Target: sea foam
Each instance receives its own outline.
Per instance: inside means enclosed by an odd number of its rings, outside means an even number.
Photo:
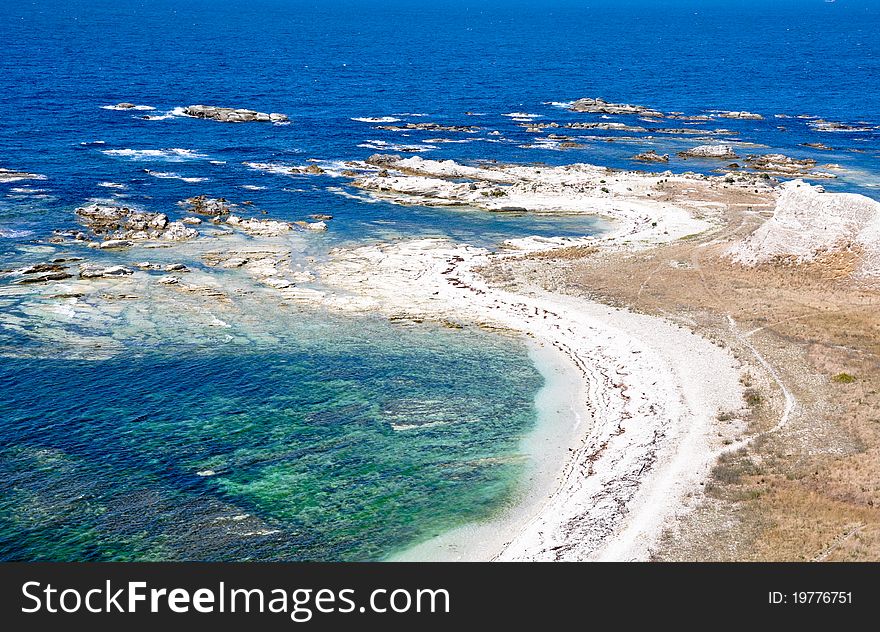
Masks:
[[[125,158],[135,161],[149,161],[180,162],[207,158],[207,156],[190,149],[175,148],[167,149],[133,149],[128,148],[124,149],[101,150],[103,154],[110,156]]]

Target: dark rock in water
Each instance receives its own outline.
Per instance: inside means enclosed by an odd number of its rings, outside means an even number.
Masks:
[[[403,159],[400,155],[390,154],[372,154],[366,161],[368,164],[380,166],[387,165],[392,165]]]
[[[817,149],[825,151],[834,151],[834,149],[828,146],[823,143],[817,142],[810,142],[808,143],[802,143],[802,146],[810,148]]]
[[[57,263],[42,263],[40,264],[36,264],[23,269],[19,272],[23,274],[30,274],[50,272],[60,272],[65,270],[64,266]]]
[[[116,104],[114,107],[118,109],[132,109],[136,107],[137,106],[133,103],[127,102],[123,102]]]
[[[763,120],[763,115],[745,111],[724,111],[716,114],[719,118],[747,120]]]
[[[286,115],[278,113],[265,113],[252,110],[200,105],[192,105],[184,108],[183,113],[187,116],[196,118],[216,120],[216,121],[233,123],[250,122],[270,122],[277,123],[290,121]]]
[[[799,159],[794,158],[781,154],[766,154],[762,155],[750,155],[746,157],[746,161],[750,167],[756,170],[776,175],[795,177],[818,175],[811,172],[817,165],[817,161],[811,158]],[[821,174],[825,177],[834,177],[830,174]]]
[[[581,129],[588,130],[595,129],[609,131],[623,131],[637,133],[643,133],[649,131],[644,126],[632,126],[621,123],[613,122],[587,122],[580,121],[568,123],[564,127],[571,129]]]
[[[653,118],[659,118],[663,117],[663,113],[643,106],[627,104],[619,104],[608,102],[600,98],[582,98],[573,102],[569,108],[572,111],[586,113],[619,114],[635,115]]]
[[[660,155],[654,150],[649,150],[649,151],[635,155],[631,159],[646,162],[668,163],[669,159],[669,154]]]
[[[71,273],[63,272],[46,272],[39,274],[35,274],[27,276],[17,281],[18,284],[29,284],[40,283],[49,281],[62,280],[72,277]]]
[[[322,168],[315,164],[312,164],[304,169],[305,173],[318,175],[325,173]]]
[[[217,217],[229,215],[231,211],[231,207],[224,198],[209,198],[203,195],[199,195],[185,200],[180,204],[186,207],[188,211],[195,214],[213,217]]]
[[[195,238],[199,235],[196,230],[187,227],[180,222],[170,222],[165,213],[156,213],[135,211],[127,207],[94,204],[76,209],[75,213],[88,228],[97,236],[105,238],[99,247],[124,247],[130,245],[131,240],[156,240],[177,241]]]
[[[317,213],[309,215],[310,220],[311,219],[323,221],[328,221],[333,219],[333,216],[328,214]]]
[[[875,128],[869,125],[853,125],[839,122],[829,121],[822,119],[817,119],[808,123],[810,127],[819,132],[866,132],[873,131]]]
[[[378,125],[375,129],[387,131],[411,131],[415,130],[426,131],[453,132],[475,133],[481,128],[474,126],[445,125],[431,122],[421,122],[419,123],[408,123],[401,125]]]

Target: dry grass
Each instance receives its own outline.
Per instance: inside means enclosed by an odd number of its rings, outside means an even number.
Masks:
[[[527,277],[551,290],[587,296],[611,304],[669,318],[730,349],[746,364],[746,403],[751,410],[750,432],[763,433],[744,449],[722,457],[712,471],[694,511],[672,526],[653,556],[659,560],[695,559],[706,560],[880,560],[880,291],[851,278],[860,254],[852,250],[828,253],[807,265],[785,260],[749,269],[734,265],[722,255],[728,243],[751,232],[762,219],[746,205],[762,201],[727,195],[727,225],[723,230],[645,252],[608,254],[572,251],[556,257],[534,256],[519,261],[504,276]],[[782,409],[781,391],[728,328],[727,315],[734,317],[741,332],[752,332],[749,340],[774,367],[799,403],[784,429],[770,433]]]
[[[522,258],[536,260],[576,260],[600,252],[598,247],[586,245],[579,245],[527,254]]]

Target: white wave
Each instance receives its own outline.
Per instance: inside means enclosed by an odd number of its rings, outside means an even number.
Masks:
[[[396,113],[398,114],[394,114],[394,116],[403,117],[426,117],[430,116],[429,114],[421,113]]]
[[[267,173],[295,176],[321,175],[333,177],[344,177],[342,172],[351,168],[345,161],[337,160],[310,160],[309,164],[299,165],[295,165],[280,163],[267,163],[247,162],[241,163],[250,168]],[[318,174],[310,173],[305,170],[312,166],[318,166],[323,172]]]
[[[242,185],[241,188],[251,191],[257,191],[266,190],[266,187],[262,186],[252,185]]]
[[[142,117],[146,120],[156,121],[165,120],[180,117],[188,117],[184,112],[184,107],[176,107],[172,109],[159,114],[146,116]]]
[[[125,111],[151,111],[157,109],[151,106],[141,105],[136,105],[133,107],[120,107],[117,105],[105,105],[100,108],[108,110]]]
[[[482,139],[476,138],[457,139],[439,138],[432,138],[430,139],[425,139],[425,143],[436,144],[450,144],[448,143],[457,144],[468,143],[476,141]]]
[[[560,108],[567,109],[571,107],[574,101],[564,102],[552,101],[547,102],[543,102],[544,105],[549,105]]]
[[[28,236],[34,233],[32,231],[28,230],[0,228],[0,238],[18,238]]]
[[[0,168],[0,182],[7,183],[17,182],[23,180],[44,180],[48,179],[46,175],[23,172],[14,172]]]
[[[103,145],[106,144],[105,141],[101,140],[97,140],[93,141],[85,141],[80,143],[81,147],[82,146]]]
[[[28,187],[27,185],[22,187],[14,187],[10,189],[10,193],[25,194],[43,194],[48,192],[47,189]]]
[[[151,161],[180,162],[207,158],[207,156],[190,149],[175,148],[167,149],[127,149],[101,150],[105,155],[126,158],[136,161]]]
[[[402,120],[396,117],[390,116],[385,116],[381,117],[354,117],[350,120],[368,123],[389,123],[398,122]]]
[[[525,149],[541,149],[558,151],[562,151],[561,141],[555,139],[541,138],[535,138],[533,143],[520,145],[517,147]]]
[[[437,146],[428,144],[400,144],[390,143],[380,140],[369,140],[356,146],[359,147],[380,150],[404,152],[416,153],[429,151],[437,149]]]
[[[267,173],[271,173],[281,175],[299,175],[292,171],[293,166],[280,163],[268,163],[244,162],[243,164],[249,168],[255,170]]]
[[[161,179],[175,179],[190,183],[196,183],[208,181],[208,178],[202,177],[185,177],[173,172],[159,172],[147,170],[146,173],[153,177]]]
[[[539,114],[534,114],[519,112],[503,113],[502,116],[503,116],[517,120],[529,120],[537,118],[543,118],[543,116]]]
[[[105,181],[97,184],[97,186],[106,188],[121,189],[126,189],[127,185],[120,183]]]
[[[339,187],[327,187],[326,190],[342,197],[367,203],[376,203],[381,200],[365,195],[359,195],[353,194]]]

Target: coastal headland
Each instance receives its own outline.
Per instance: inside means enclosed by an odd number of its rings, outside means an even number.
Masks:
[[[296,223],[250,216],[246,205],[201,195],[180,201],[181,219],[116,204],[94,203],[76,209],[77,230],[61,230],[39,248],[44,259],[6,272],[5,295],[37,294],[30,315],[42,322],[75,323],[77,332],[100,332],[124,302],[194,312],[212,327],[236,318],[236,297],[255,294],[266,312],[294,305],[346,313],[378,313],[395,322],[428,321],[452,328],[477,327],[527,339],[540,359],[562,376],[555,400],[543,403],[557,429],[552,448],[528,447],[536,470],[521,502],[490,525],[466,526],[406,552],[406,559],[579,560],[722,559],[870,559],[880,546],[876,483],[878,436],[877,355],[880,204],[863,196],[828,192],[801,179],[780,183],[774,176],[823,178],[814,163],[774,154],[746,159],[751,168],[712,175],[626,171],[579,163],[560,166],[443,161],[378,153],[363,161],[346,161],[342,175],[359,195],[401,206],[456,207],[476,213],[596,216],[606,228],[593,237],[532,237],[508,240],[495,250],[443,239],[407,239],[335,248],[322,258],[292,255],[309,233],[327,231],[334,218],[322,213]],[[281,115],[214,107],[187,115],[226,122],[281,121]],[[655,115],[653,111],[588,99],[574,102],[574,111]],[[727,160],[738,157],[728,145],[703,145],[684,152],[689,156]],[[107,339],[87,353],[113,354],[113,340]],[[314,163],[297,168],[302,175],[322,175],[325,170]],[[721,118],[754,120],[756,114],[728,111]],[[51,326],[30,333],[52,341]],[[665,162],[655,153],[643,161]]]

